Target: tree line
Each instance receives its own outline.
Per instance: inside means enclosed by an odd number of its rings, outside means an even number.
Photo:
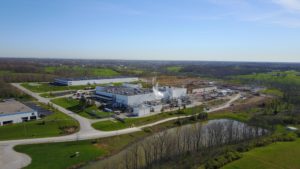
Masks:
[[[176,129],[172,129],[157,133],[131,146],[114,157],[102,161],[96,166],[105,169],[144,169],[159,168],[160,165],[166,162],[180,159],[192,153],[202,153],[209,152],[219,147],[230,144],[234,144],[260,137],[268,133],[268,131],[257,127],[251,127],[243,123],[230,120],[221,120],[217,121],[211,121],[206,126],[198,123],[193,125],[180,127]]]

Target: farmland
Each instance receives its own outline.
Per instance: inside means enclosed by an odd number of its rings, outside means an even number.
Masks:
[[[93,76],[110,77],[120,75],[120,74],[112,69],[108,68],[97,68],[95,67],[91,68],[79,66],[47,66],[49,67],[45,67],[44,70],[46,73],[53,74],[58,74],[62,72],[72,72],[75,74],[79,74]]]

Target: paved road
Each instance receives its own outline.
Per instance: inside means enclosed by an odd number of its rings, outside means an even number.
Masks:
[[[50,101],[50,98],[46,98],[42,97],[37,93],[35,93],[25,88],[18,83],[13,83],[12,85],[21,90],[25,93],[33,97],[39,101],[40,102],[45,104],[52,103],[53,107],[57,108],[60,111],[72,117],[78,121],[80,125],[80,129],[79,133],[94,132],[98,132],[92,126],[91,128],[90,122],[89,120],[66,109],[58,105],[54,104]]]
[[[0,141],[0,169],[18,169],[26,166],[30,164],[31,158],[27,155],[20,153],[14,152],[13,147],[17,145],[28,144],[47,143],[62,142],[82,140],[92,139],[99,138],[108,137],[140,131],[142,128],[152,126],[169,121],[177,119],[179,117],[174,117],[166,119],[161,120],[153,123],[137,127],[130,128],[114,131],[107,131],[109,132],[95,130],[95,129],[91,127],[91,122],[87,119],[80,116],[57,105],[54,104],[52,105],[62,112],[71,116],[75,118],[80,124],[80,131],[74,134],[65,136],[53,137],[33,139],[14,140],[4,141]],[[41,97],[37,94],[30,91],[23,87],[18,84],[11,84],[20,89],[35,98],[40,102],[47,104],[51,101],[46,98]],[[231,98],[231,100],[222,106],[212,109],[209,112],[217,111],[228,107],[241,96],[239,94]],[[180,118],[190,117],[188,116],[181,116]]]

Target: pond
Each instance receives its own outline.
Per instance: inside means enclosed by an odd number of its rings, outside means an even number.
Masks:
[[[268,133],[267,130],[256,127],[250,126],[244,123],[232,120],[224,119],[213,120],[203,123],[196,123],[170,129],[157,133],[131,145],[117,154],[103,160],[92,162],[81,168],[86,169],[121,169],[142,168],[153,164],[162,160],[187,153],[195,152],[199,152],[203,150],[228,144],[232,144],[247,140],[250,140],[264,135]]]

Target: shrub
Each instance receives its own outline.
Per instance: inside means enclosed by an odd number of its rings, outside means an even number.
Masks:
[[[207,120],[208,118],[208,113],[203,112],[198,114],[198,119],[203,120]]]
[[[242,157],[242,154],[236,151],[229,151],[224,154],[214,159],[208,161],[205,165],[205,169],[216,169],[220,168],[226,164],[239,159]]]

